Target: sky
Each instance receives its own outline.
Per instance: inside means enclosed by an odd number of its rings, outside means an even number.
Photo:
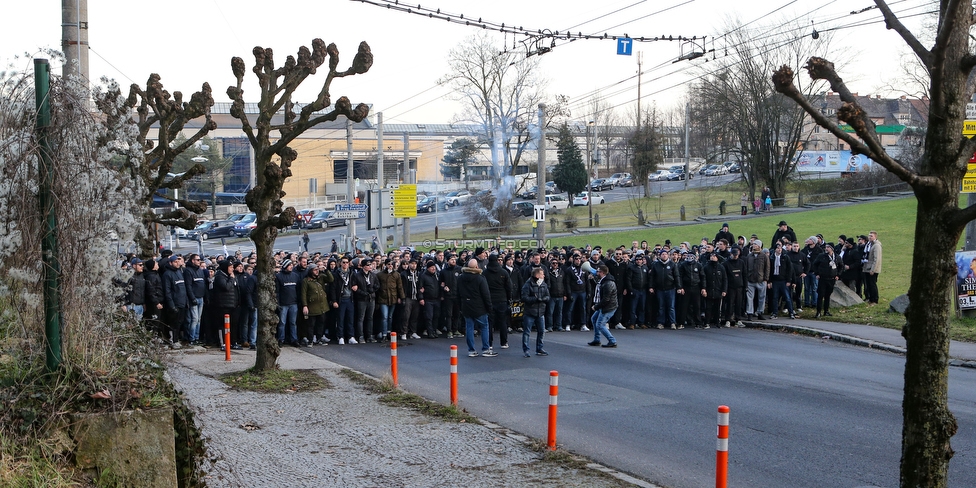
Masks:
[[[349,66],[361,40],[370,44],[375,61],[369,73],[334,80],[331,89],[333,100],[344,94],[354,103],[372,104],[371,114],[382,111],[385,123],[452,123],[461,109],[448,87],[436,83],[448,73],[447,52],[483,29],[401,12],[359,1],[341,0],[169,0],[162,2],[134,2],[130,0],[89,0],[90,72],[94,81],[105,75],[125,86],[135,82],[143,86],[151,73],[158,73],[166,90],[190,93],[209,81],[216,102],[227,102],[226,88],[234,82],[229,63],[233,56],[243,57],[249,69],[253,63],[251,49],[257,45],[274,49],[277,64],[317,37],[336,44],[340,51],[340,70]],[[855,93],[890,95],[905,48],[899,36],[885,28],[877,8],[855,12],[874,5],[870,0],[609,0],[601,2],[573,0],[430,0],[423,8],[525,29],[635,37],[676,36],[707,36],[706,46],[721,58],[727,39],[729,21],[739,20],[750,38],[761,39],[771,26],[795,21],[806,38],[814,30],[833,33],[831,56],[848,61],[841,74]],[[637,95],[637,51],[643,55],[642,105],[653,104],[664,111],[679,106],[689,83],[716,65],[711,55],[694,60],[671,63],[681,54],[682,42],[636,42],[633,56],[617,55],[616,40],[583,39],[572,42],[560,40],[552,51],[538,58],[542,76],[548,80],[547,94],[569,96],[572,118],[585,121],[596,93],[622,115],[633,112]],[[48,0],[41,2],[6,2],[0,22],[0,62],[25,70],[43,48],[61,49],[61,2]],[[933,10],[931,0],[888,0],[893,10],[907,16]],[[306,79],[296,101],[309,101],[320,90],[323,74]],[[526,37],[492,32],[500,47],[524,49],[519,42]],[[247,101],[256,101],[257,86],[249,70],[244,88]],[[924,16],[906,17],[905,24],[917,29]],[[384,5],[387,0],[369,0]]]

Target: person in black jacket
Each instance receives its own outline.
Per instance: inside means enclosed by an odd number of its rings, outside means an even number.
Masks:
[[[844,266],[840,279],[845,285],[853,291],[859,289],[860,278],[862,274],[862,262],[863,254],[859,247],[855,245],[853,238],[847,238],[843,250],[843,255],[841,256]]]
[[[631,330],[635,327],[645,329],[647,328],[646,316],[645,311],[646,307],[649,272],[646,262],[646,256],[641,252],[635,255],[634,261],[628,265],[627,278],[627,283],[629,287],[630,303],[630,308],[627,321]]]
[[[446,260],[446,264],[441,271],[441,277],[444,287],[444,299],[442,303],[442,328],[444,328],[449,339],[459,334],[459,329],[458,324],[460,316],[459,304],[457,290],[457,279],[461,272],[461,267],[456,265],[457,258],[451,254]]]
[[[723,223],[720,231],[716,235],[714,240],[716,243],[724,239],[728,245],[735,242],[735,236],[730,232],[728,223]]]
[[[594,339],[587,345],[596,346],[601,345],[600,335],[602,334],[609,342],[602,347],[617,348],[617,342],[606,325],[618,307],[618,297],[616,284],[606,265],[600,264],[596,269],[596,282],[592,308],[593,314],[591,320],[594,327]]]
[[[723,300],[725,311],[725,321],[724,326],[729,328],[734,321],[737,327],[743,327],[741,320],[745,315],[745,298],[744,291],[746,286],[745,269],[745,265],[744,261],[740,259],[741,250],[737,248],[733,248],[730,252],[731,258],[723,263],[726,270],[727,285],[726,296],[726,300]]]
[[[770,246],[775,246],[775,242],[781,242],[781,238],[785,237],[789,239],[790,243],[797,242],[796,234],[792,227],[788,226],[786,221],[780,221],[778,225],[778,229],[774,232],[772,240],[770,242]]]
[[[675,293],[683,293],[681,279],[676,264],[671,260],[668,251],[661,251],[659,260],[652,265],[650,276],[650,293],[655,294],[658,302],[658,329],[663,329],[665,323],[669,323],[672,329],[677,329],[675,311]]]
[[[426,271],[421,274],[421,282],[422,304],[424,312],[425,336],[430,339],[438,338],[437,323],[440,317],[440,310],[442,294],[442,283],[435,261],[431,260],[425,264]]]
[[[182,268],[184,262],[182,257],[178,255],[173,255],[169,259],[162,277],[165,306],[164,313],[164,321],[166,328],[163,332],[163,340],[174,349],[180,349],[180,328],[186,316],[188,305],[195,299],[190,288],[186,282]]]
[[[145,266],[146,292],[146,305],[144,315],[144,319],[146,326],[149,330],[158,332],[162,330],[160,321],[164,310],[164,299],[160,266],[159,262],[155,260],[149,260],[144,262]]]
[[[298,290],[302,277],[299,273],[295,272],[293,267],[294,263],[286,258],[282,263],[280,272],[275,275],[276,294],[279,311],[279,322],[277,330],[277,339],[280,345],[286,342],[290,345],[298,347],[297,315],[298,311]]]
[[[224,260],[219,262],[214,278],[211,300],[221,318],[226,318],[230,323],[230,348],[234,350],[241,350],[239,332],[236,324],[237,315],[236,311],[239,305],[238,285],[234,273],[234,268],[230,266],[230,260]],[[223,342],[223,334],[221,334],[221,342]],[[221,347],[227,347],[224,343]]]
[[[792,268],[792,262],[789,256],[783,252],[783,243],[776,242],[772,253],[769,258],[769,281],[768,286],[772,292],[770,309],[772,318],[776,318],[780,309],[780,297],[785,300],[790,319],[795,319],[791,290],[790,286],[792,282],[794,274]]]
[[[571,330],[574,326],[585,332],[589,330],[586,326],[587,308],[587,281],[590,277],[581,267],[584,258],[579,251],[573,253],[570,262],[565,269],[565,273],[568,297],[568,302],[565,308],[564,318],[567,325],[565,330]]]
[[[793,270],[793,279],[791,289],[796,313],[803,312],[800,306],[802,303],[803,281],[806,275],[806,272],[809,267],[806,256],[801,250],[799,242],[794,242],[783,252],[790,257]]]
[[[466,341],[470,357],[477,357],[480,353],[475,349],[474,338],[474,328],[477,323],[482,339],[482,349],[480,354],[486,357],[498,356],[489,345],[488,313],[492,306],[487,282],[482,273],[477,260],[472,258],[462,270],[462,274],[458,278],[458,284],[460,307],[461,313],[465,320],[466,328]]]
[[[678,328],[682,329],[685,324],[697,328],[701,328],[701,300],[704,295],[704,273],[702,264],[695,259],[694,252],[684,252],[685,260],[678,265],[678,270],[683,288],[683,292],[678,315]]]
[[[522,343],[524,357],[530,357],[529,350],[529,339],[532,329],[536,329],[536,355],[547,357],[548,353],[544,350],[545,315],[550,299],[549,288],[545,281],[545,271],[542,267],[534,269],[530,278],[526,280],[521,289],[521,297],[524,307]]]
[[[144,271],[145,267],[143,261],[138,258],[131,258],[130,265],[133,270],[133,274],[130,278],[127,284],[127,291],[125,299],[126,309],[134,314],[137,321],[142,321],[147,301],[147,292],[148,284],[146,280]]]
[[[549,279],[547,283],[549,290],[550,298],[547,309],[546,316],[546,331],[550,332],[554,330],[563,330],[563,315],[564,303],[566,296],[566,277],[559,255],[555,253],[550,257],[548,273]]]
[[[824,317],[833,315],[829,312],[830,301],[830,297],[833,291],[835,282],[839,277],[844,265],[840,258],[834,254],[832,246],[826,246],[824,252],[817,257],[811,266],[812,271],[817,276],[818,282],[818,296],[816,306],[816,313],[815,318],[820,318],[822,309]]]
[[[720,310],[722,301],[727,295],[728,281],[726,275],[726,268],[719,260],[719,254],[713,253],[709,256],[709,260],[703,267],[703,289],[702,293],[705,298],[705,315],[704,328],[708,329],[711,325],[720,326],[721,317]]]
[[[499,263],[499,256],[493,253],[488,256],[485,268],[482,275],[486,281],[490,295],[491,309],[488,318],[490,327],[488,341],[489,348],[493,348],[493,341],[494,331],[498,331],[501,348],[508,348],[508,331],[511,317],[510,304],[515,297],[514,292],[518,288],[513,288],[509,271]]]
[[[376,294],[379,288],[379,281],[374,270],[373,260],[367,258],[362,260],[359,268],[353,272],[353,286],[355,309],[355,334],[360,342],[374,342],[373,329]]]
[[[257,277],[253,275],[254,265],[239,263],[235,270],[235,276],[237,277],[240,294],[241,307],[240,308],[240,320],[244,341],[247,342],[250,350],[256,350],[258,322],[257,307]],[[237,269],[242,269],[241,273],[236,272]]]

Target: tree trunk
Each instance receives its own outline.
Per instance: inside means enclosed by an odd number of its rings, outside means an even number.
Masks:
[[[275,289],[273,246],[275,241],[273,234],[277,234],[277,229],[270,227],[266,227],[257,235],[252,236],[258,257],[256,266],[258,309],[258,329],[257,340],[259,344],[256,349],[255,371],[267,371],[275,369],[280,350],[276,335],[279,318],[277,312],[277,299]]]
[[[951,228],[945,223],[956,208],[943,207],[945,200],[942,196],[918,194],[917,218],[911,282],[909,291],[910,305],[906,313],[907,323],[902,332],[907,341],[903,409],[901,487],[948,487],[947,477],[949,461],[954,453],[949,442],[957,429],[956,422],[948,407],[949,319],[952,308],[951,295],[946,291],[954,287],[956,272],[954,253],[962,229]]]

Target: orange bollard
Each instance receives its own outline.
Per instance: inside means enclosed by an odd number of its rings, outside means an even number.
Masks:
[[[225,357],[225,361],[231,361],[230,336],[230,318],[229,314],[224,314],[224,341]]]
[[[450,345],[450,394],[451,404],[456,407],[458,403],[457,363],[457,345]]]
[[[556,450],[557,413],[558,381],[558,371],[550,371],[549,400],[548,425],[548,433],[547,444],[550,450]]]
[[[391,356],[391,372],[393,384],[394,387],[398,387],[398,378],[397,355],[397,335],[394,331],[390,334]]]
[[[729,424],[729,415],[730,407],[723,405],[718,407],[718,423],[717,446],[716,473],[716,488],[727,488],[728,461],[728,446]]]

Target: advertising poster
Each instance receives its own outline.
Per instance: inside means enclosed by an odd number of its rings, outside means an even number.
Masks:
[[[959,310],[976,309],[976,251],[957,251],[955,255],[955,260],[957,267],[956,285],[958,306]]]
[[[849,151],[800,151],[797,156],[796,170],[800,172],[841,172],[850,173],[869,170],[872,165],[872,161],[865,156],[860,154],[854,155]]]

